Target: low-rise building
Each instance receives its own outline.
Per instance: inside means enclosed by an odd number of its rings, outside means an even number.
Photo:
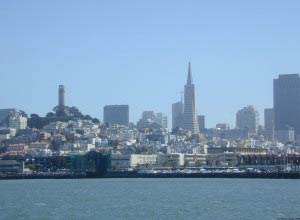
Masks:
[[[24,162],[22,163],[18,162],[14,160],[0,160],[0,173],[23,173],[24,167]]]
[[[150,155],[135,154],[131,154],[130,162],[130,166],[132,167],[143,166],[150,166],[155,165],[157,157],[157,155],[149,154]]]
[[[114,154],[111,154],[111,168],[114,169],[123,169],[130,168],[131,164],[130,162],[131,160],[131,155]]]
[[[187,166],[191,167],[196,166],[201,166],[206,165],[206,156],[208,155],[204,154],[185,154],[184,157],[184,165]]]

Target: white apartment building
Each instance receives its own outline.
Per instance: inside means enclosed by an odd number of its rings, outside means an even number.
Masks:
[[[17,115],[15,116],[11,116],[9,119],[9,128],[15,129],[17,130],[22,129],[26,129],[27,127],[27,118],[25,117],[19,116],[21,115]]]

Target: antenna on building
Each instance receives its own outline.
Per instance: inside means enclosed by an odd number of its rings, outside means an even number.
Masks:
[[[183,99],[184,93],[183,91],[180,92],[181,96],[181,103],[183,103]]]

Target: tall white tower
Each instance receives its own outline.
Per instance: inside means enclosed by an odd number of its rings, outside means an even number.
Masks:
[[[59,85],[59,103],[58,105],[60,109],[63,109],[65,106],[65,89],[64,85]]]

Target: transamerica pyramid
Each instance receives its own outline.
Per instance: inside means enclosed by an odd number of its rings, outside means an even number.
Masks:
[[[188,73],[187,83],[184,87],[184,104],[183,123],[183,128],[188,131],[192,132],[192,134],[199,134],[199,128],[197,115],[196,106],[196,100],[195,85],[193,84],[192,77],[191,65],[189,62]]]

